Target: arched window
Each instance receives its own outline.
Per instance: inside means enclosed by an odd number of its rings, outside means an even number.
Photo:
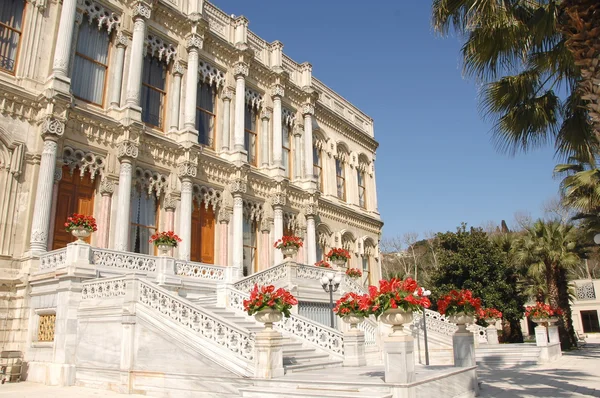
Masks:
[[[19,52],[20,43],[22,34],[22,27],[25,4],[25,0],[2,0],[0,3],[0,70],[2,70],[14,73]]]
[[[216,112],[215,108],[216,86],[202,80],[198,85],[196,105],[196,128],[199,134],[198,141],[201,145],[214,149],[215,141],[215,134]]]
[[[97,27],[97,18],[90,21],[88,17],[84,15],[84,20],[79,28],[75,52],[72,75],[72,88],[74,96],[87,102],[102,106],[104,101],[109,51],[109,35],[105,26]]]

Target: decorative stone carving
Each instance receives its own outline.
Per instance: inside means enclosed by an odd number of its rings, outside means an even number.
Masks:
[[[134,176],[135,180],[134,185],[143,192],[150,194],[154,191],[159,195],[168,188],[168,184],[166,176],[154,171],[149,170],[145,170],[140,167],[136,167]]]
[[[54,178],[54,182],[55,184],[59,183],[62,178],[63,174],[62,171],[62,167],[59,165],[57,165],[55,169]]]
[[[198,72],[202,79],[212,85],[214,84],[217,87],[221,87],[225,82],[225,74],[221,71],[209,64],[201,60],[199,63]],[[231,98],[233,94],[231,91]]]
[[[140,2],[133,8],[133,12],[132,12],[134,17],[139,16],[140,16],[146,19],[149,19],[151,15],[151,9],[146,5]]]
[[[270,219],[263,217],[260,222],[260,231],[264,233],[266,233],[270,232],[271,228],[272,219]]]
[[[246,104],[247,104],[257,109],[261,109],[263,102],[263,98],[260,94],[253,90],[249,88],[245,88],[245,94]]]
[[[285,124],[289,126],[293,126],[296,119],[296,117],[295,113],[291,111],[286,108],[282,108],[282,119]]]
[[[197,174],[198,164],[195,162],[185,160],[187,161],[178,162],[178,169],[177,173],[180,178],[195,178]]]
[[[594,288],[593,282],[590,282],[579,285],[577,285],[576,290],[576,296],[578,300],[592,300],[596,299],[596,296]]]
[[[302,105],[302,114],[305,115],[314,115],[314,105],[310,104],[311,103],[307,103]]]
[[[231,210],[223,207],[221,207],[218,212],[217,217],[219,223],[229,223],[231,219]]]
[[[299,228],[298,219],[296,214],[289,212],[284,212],[283,215],[283,219],[284,225],[286,225],[289,230],[293,231],[297,231]]]
[[[83,0],[82,8],[87,15],[90,25],[96,18],[98,21],[98,28],[102,28],[105,25],[109,34],[113,28],[118,28],[120,24],[120,17],[114,13],[106,9],[101,5],[91,0]]]
[[[162,39],[152,34],[148,34],[146,41],[147,51],[152,57],[156,56],[159,61],[163,61],[167,64],[176,57],[177,52],[175,48],[172,44],[165,43]]]
[[[65,129],[65,123],[62,121],[52,117],[47,117],[44,121],[42,125],[42,136],[44,137],[53,136],[57,138],[63,136]]]
[[[182,76],[185,72],[185,69],[179,60],[178,60],[174,62],[173,69],[173,75],[178,74]]]
[[[286,190],[281,192],[276,192],[271,195],[271,204],[274,206],[285,206],[287,198],[287,194]]]
[[[198,34],[193,33],[187,36],[186,44],[186,48],[189,50],[191,48],[201,49],[203,48],[203,44],[204,38],[202,35],[198,35]]]
[[[119,159],[124,158],[131,158],[133,159],[138,157],[138,145],[135,141],[129,140],[123,140],[118,143],[117,147],[118,153],[117,155]]]
[[[245,194],[247,191],[247,182],[245,178],[235,178],[231,180],[230,186],[230,190],[232,194]]]
[[[262,219],[263,212],[263,208],[262,204],[258,203],[248,200],[243,200],[243,214],[245,219],[252,221],[258,221]]]
[[[262,108],[260,116],[261,120],[270,120],[272,114],[270,110],[265,108]]]
[[[104,156],[88,151],[87,152],[80,149],[75,149],[69,146],[65,146],[63,149],[63,163],[68,166],[71,174],[72,174],[76,168],[79,168],[80,177],[84,176],[87,170],[90,174],[92,181],[98,172],[102,176],[104,175],[106,160]]]
[[[222,90],[221,97],[224,99],[222,100],[226,100],[230,101],[233,99],[234,91],[231,87],[226,87]]]
[[[210,206],[215,210],[221,205],[222,199],[222,192],[211,187],[207,187],[202,185],[194,184],[193,187],[193,197],[198,205],[203,204],[207,210]]]
[[[302,136],[304,129],[303,125],[299,124],[294,124],[293,129],[293,135],[296,136]]]
[[[129,43],[129,38],[124,34],[120,31],[119,31],[116,36],[116,44],[117,46],[126,47]]]
[[[276,85],[271,86],[271,95],[274,97],[283,97],[285,92],[284,88],[283,86],[279,84],[274,84]]]
[[[43,315],[39,315],[38,326],[38,342],[50,342],[54,341],[55,328],[56,314],[45,314]]]
[[[101,195],[111,195],[114,193],[114,189],[115,189],[113,181],[107,178],[103,178],[100,183],[100,185],[99,190]]]
[[[175,210],[177,206],[177,204],[178,198],[172,193],[174,192],[167,192],[163,200],[163,207],[167,210]]]
[[[248,64],[241,62],[239,62],[234,65],[234,69],[233,73],[235,77],[240,76],[247,77],[249,73],[249,68]]]

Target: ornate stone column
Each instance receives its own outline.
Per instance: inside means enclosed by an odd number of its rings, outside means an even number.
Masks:
[[[140,2],[133,8],[133,33],[129,68],[128,83],[126,97],[126,103],[128,106],[139,107],[140,103],[143,66],[143,60],[146,49],[144,45],[146,26],[146,19],[150,19],[151,10],[148,6]]]
[[[271,117],[271,110],[264,108],[261,112],[262,129],[261,130],[261,167],[269,167],[269,148],[268,144],[269,140],[268,129],[269,121]]]
[[[47,248],[48,251],[51,251],[53,246],[53,233],[55,229],[56,217],[57,201],[58,195],[59,183],[62,178],[62,168],[57,164],[54,175],[54,182],[52,195],[51,218],[50,222],[48,239]]]
[[[53,63],[53,76],[63,80],[68,80],[68,70],[72,44],[73,40],[73,34],[75,26],[75,21],[77,0],[63,0],[57,37]]]
[[[180,101],[181,97],[181,85],[184,69],[180,62],[176,61],[173,66],[172,74],[173,72],[172,94],[170,110],[169,124],[169,131],[171,132],[180,130],[179,129]]]
[[[273,147],[272,151],[273,153],[273,164],[277,167],[282,167],[282,108],[281,99],[284,95],[284,88],[280,85],[273,85],[271,88],[273,103],[273,137],[272,141]]]
[[[175,227],[175,210],[177,206],[177,200],[173,194],[170,192],[165,195],[165,197],[163,202],[163,206],[165,210],[166,215],[165,226],[165,230],[170,231],[174,231]]]
[[[110,229],[110,220],[112,196],[114,192],[114,183],[107,178],[103,178],[100,183],[101,207],[98,225],[98,231],[96,245],[101,248],[108,248]]]
[[[231,142],[230,133],[230,124],[231,112],[230,108],[233,95],[233,90],[229,87],[225,87],[222,92],[223,106],[223,118],[222,137],[221,148],[222,152],[228,152],[230,149],[230,140]]]
[[[244,132],[245,96],[245,78],[249,73],[249,68],[248,64],[239,61],[234,67],[234,75],[236,80],[235,103],[234,137],[234,151],[244,151]]]
[[[271,204],[273,208],[274,232],[274,239],[275,241],[282,238],[283,234],[283,206],[285,206],[287,193],[284,188],[278,185],[277,191],[272,194],[271,199]],[[273,265],[281,264],[283,261],[283,255],[280,249],[275,249],[273,257]]]
[[[192,180],[197,174],[197,168],[198,166],[196,162],[189,160],[190,153],[185,154],[186,159],[178,163],[178,175],[181,181],[180,227],[180,237],[182,241],[179,246],[179,255],[180,259],[188,261],[190,259],[191,245],[191,222],[193,207]]]
[[[313,159],[313,142],[312,121],[312,117],[314,113],[314,106],[309,103],[305,103],[302,110],[304,117],[304,175],[306,179],[314,180]]]
[[[317,216],[318,212],[317,202],[314,200],[312,198],[305,208],[306,226],[306,237],[305,241],[306,255],[306,264],[313,265],[317,261],[316,256],[316,228],[315,217]]]
[[[303,169],[301,160],[303,155],[301,154],[302,148],[302,130],[299,125],[295,125],[293,130],[294,138],[294,175],[295,179],[302,179],[302,169]]]
[[[233,250],[231,262],[233,267],[237,268],[237,273],[238,277],[241,277],[243,272],[243,200],[242,195],[246,193],[247,189],[247,183],[245,179],[246,178],[238,177],[233,179],[231,186],[231,193],[233,197],[233,216],[232,225],[233,229],[232,234],[232,244]]]
[[[125,54],[126,47],[128,43],[128,38],[122,32],[118,32],[116,36],[116,56],[114,72],[112,82],[112,89],[110,102],[110,106],[118,108],[120,105],[122,86],[123,77],[123,73]]]
[[[130,211],[132,180],[132,176],[133,162],[138,155],[138,147],[136,142],[129,140],[123,140],[118,145],[118,156],[120,163],[120,168],[118,192],[117,212],[114,237],[115,241],[115,250],[128,251],[129,247],[128,243],[129,237]]]
[[[187,36],[188,65],[186,79],[186,94],[184,112],[184,132],[180,138],[183,141],[198,142],[198,133],[196,129],[196,107],[198,80],[199,51],[203,46],[203,37],[197,34],[193,33]]]
[[[231,213],[229,209],[225,208],[220,208],[218,214],[218,219],[220,231],[220,247],[219,254],[220,262],[219,264],[223,266],[228,266],[228,250],[229,222],[231,218]]]
[[[64,133],[65,126],[64,122],[52,117],[48,117],[42,124],[41,132],[43,140],[43,149],[41,157],[35,203],[33,216],[31,236],[30,241],[32,254],[38,255],[46,251],[48,244],[48,240],[50,221],[50,213],[52,206],[52,197],[55,169],[56,167],[57,141]]]

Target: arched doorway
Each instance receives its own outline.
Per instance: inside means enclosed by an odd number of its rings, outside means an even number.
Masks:
[[[66,247],[67,244],[73,242],[75,239],[71,234],[65,230],[64,224],[67,218],[74,213],[78,213],[86,215],[93,215],[94,201],[94,183],[87,171],[82,178],[77,167],[72,174],[68,166],[63,166],[62,171],[62,177],[59,183],[56,208],[56,214],[52,248],[54,250]],[[84,240],[89,243],[90,238]]]
[[[204,202],[199,204],[194,200],[194,207],[192,215],[191,245],[190,260],[196,262],[200,262],[210,264],[214,264],[215,225],[215,217],[214,210],[210,205],[207,209]]]

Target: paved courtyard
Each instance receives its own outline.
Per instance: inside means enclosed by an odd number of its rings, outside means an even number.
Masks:
[[[541,366],[499,370],[480,369],[479,374],[482,389],[479,397],[509,398],[516,397],[520,398],[533,397],[559,398],[568,397],[600,397],[600,344],[588,344],[582,349],[564,354],[560,360],[552,364]],[[72,398],[95,397],[125,397],[114,392],[76,387],[49,387],[34,383],[24,382],[20,383],[0,385],[0,398]],[[143,397],[143,395],[130,395],[127,397]]]

